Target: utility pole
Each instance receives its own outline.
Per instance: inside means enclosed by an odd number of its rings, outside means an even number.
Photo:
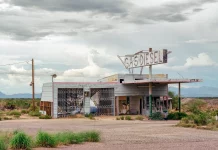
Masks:
[[[34,59],[32,59],[32,99],[33,107],[33,111],[35,111],[35,88],[34,75]]]
[[[151,117],[152,115],[152,81],[151,83],[152,77],[152,65],[150,65],[149,68],[149,81],[150,79],[149,86],[149,111]],[[149,48],[149,52],[152,52],[152,48]]]

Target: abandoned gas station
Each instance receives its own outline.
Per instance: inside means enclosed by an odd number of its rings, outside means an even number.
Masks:
[[[66,117],[72,115],[79,113],[86,114],[92,113],[96,115],[123,115],[127,114],[132,115],[144,115],[148,116],[155,112],[161,112],[166,111],[172,108],[172,102],[168,95],[168,84],[178,84],[179,105],[178,106],[179,111],[181,111],[181,84],[184,83],[203,82],[201,79],[169,79],[167,74],[152,74],[152,66],[155,65],[167,63],[168,56],[171,52],[167,50],[153,51],[151,48],[147,51],[141,51],[132,55],[118,56],[124,66],[129,72],[128,74],[117,74],[106,77],[94,82],[57,82],[45,83],[42,88],[42,95],[40,105],[40,111],[44,114],[50,115],[54,118]],[[142,74],[143,70],[147,65],[149,68],[149,74]],[[142,68],[139,74],[134,73],[134,68]]]

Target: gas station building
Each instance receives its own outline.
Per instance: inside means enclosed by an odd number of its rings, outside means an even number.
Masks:
[[[171,100],[168,96],[168,88],[169,84],[178,84],[179,102],[178,109],[181,110],[181,98],[180,89],[182,83],[187,83],[202,82],[202,79],[169,79],[167,74],[152,74],[152,65],[167,63],[167,55],[170,53],[166,50],[160,51],[153,51],[150,48],[149,51],[141,51],[132,55],[118,56],[126,68],[129,72],[129,74],[117,74],[100,79],[96,82],[57,82],[45,83],[42,88],[42,95],[40,105],[40,111],[44,114],[50,115],[54,118],[66,117],[72,115],[79,113],[86,114],[93,113],[96,115],[110,115],[114,116],[127,114],[130,115],[144,115],[148,116],[155,112],[162,112],[172,108],[172,104]],[[149,74],[142,74],[143,67],[149,66]],[[137,68],[141,66],[141,70],[140,74],[134,74],[134,68]]]

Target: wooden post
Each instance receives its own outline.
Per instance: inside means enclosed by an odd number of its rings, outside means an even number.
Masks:
[[[35,88],[34,75],[34,59],[32,59],[32,97],[33,109],[35,112]]]
[[[178,90],[179,88],[178,94],[178,98],[179,96],[178,101],[179,112],[181,112],[181,83],[179,83],[179,87]]]
[[[151,117],[152,114],[152,83],[150,80],[149,85],[149,111]],[[150,65],[149,68],[149,78],[151,81],[152,77],[152,65]],[[152,52],[152,48],[149,48],[149,52]]]

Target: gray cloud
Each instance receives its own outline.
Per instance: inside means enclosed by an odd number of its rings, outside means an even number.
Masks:
[[[189,19],[189,15],[201,11],[201,6],[206,3],[218,2],[215,0],[197,0],[182,2],[169,2],[159,6],[143,7],[139,7],[125,0],[116,0],[112,1],[100,0],[6,0],[4,1],[12,5],[10,5],[7,11],[0,11],[1,20],[0,21],[0,33],[10,36],[12,39],[21,40],[39,40],[39,39],[49,35],[60,35],[73,36],[85,33],[91,33],[108,31],[109,32],[113,30],[120,30],[121,25],[127,25],[131,24],[135,25],[154,24],[160,22],[181,22]],[[15,5],[21,7],[20,9],[14,9]]]
[[[10,0],[9,2],[12,4],[19,6],[26,7],[38,8],[50,11],[68,11],[66,12],[72,11],[76,12],[87,11],[94,11],[106,13],[121,13],[126,12],[127,8],[131,6],[131,4],[126,1],[122,0],[109,1],[101,0]]]
[[[192,12],[199,12],[205,10],[201,8],[196,8],[192,10],[194,11]]]

